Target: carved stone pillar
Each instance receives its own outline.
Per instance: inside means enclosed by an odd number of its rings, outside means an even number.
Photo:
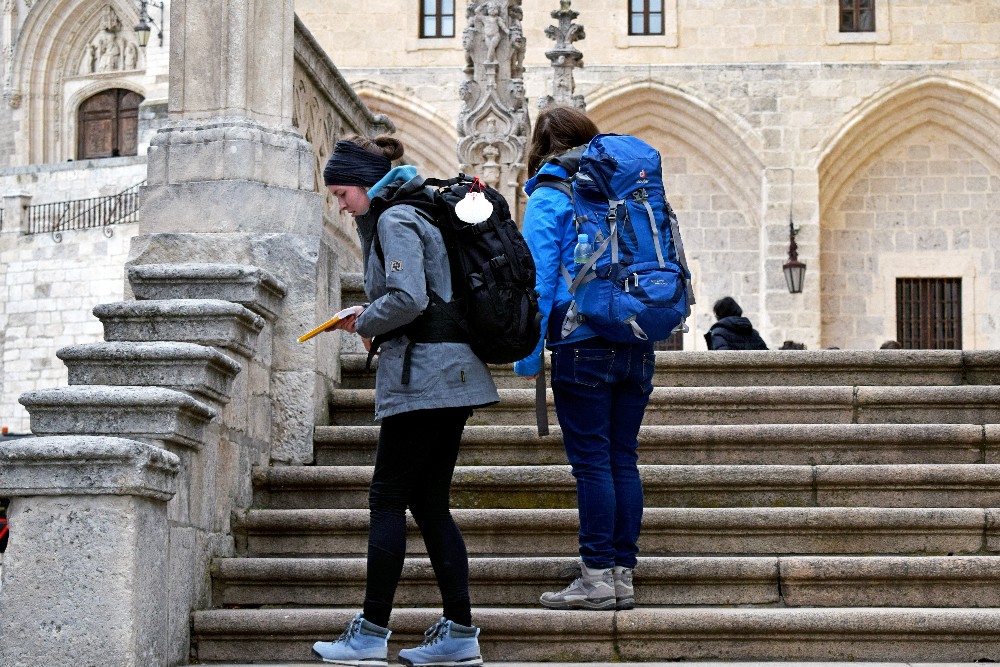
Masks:
[[[463,103],[458,122],[458,161],[462,171],[479,177],[502,193],[516,211],[520,190],[520,180],[524,165],[524,154],[530,128],[525,102],[523,75],[523,64],[526,42],[521,25],[522,13],[521,0],[474,0],[467,5],[467,25],[462,36],[466,54],[466,80],[461,85],[460,93]]]
[[[338,366],[329,341],[306,345],[297,343],[297,337],[328,317],[339,305],[339,280],[333,240],[322,221],[322,197],[315,190],[313,149],[293,127],[294,0],[173,0],[170,4],[170,79],[167,122],[152,139],[149,150],[148,185],[141,191],[140,234],[133,241],[128,265],[199,263],[250,265],[266,270],[289,288],[275,322],[270,374],[255,388],[273,397],[273,460],[301,464],[312,459],[312,427],[327,416],[327,390]]]
[[[584,96],[574,94],[575,86],[573,70],[578,67],[583,67],[583,54],[573,46],[573,42],[585,39],[584,26],[572,22],[580,15],[570,8],[571,0],[560,0],[560,8],[551,12],[551,17],[558,20],[558,25],[550,25],[545,30],[546,37],[555,41],[555,47],[544,54],[551,62],[554,72],[553,77],[552,94],[539,98],[539,107],[543,108],[554,105],[570,106],[583,109],[585,105]]]

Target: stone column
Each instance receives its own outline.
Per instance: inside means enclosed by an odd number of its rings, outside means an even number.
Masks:
[[[303,463],[312,460],[312,429],[317,420],[326,420],[328,383],[338,372],[331,336],[310,345],[298,345],[296,338],[335,311],[339,303],[337,269],[332,239],[322,224],[322,198],[315,190],[312,148],[291,126],[294,19],[293,0],[175,0],[170,4],[171,48],[170,61],[169,122],[155,134],[149,149],[148,186],[141,191],[140,235],[133,240],[129,264],[210,263],[252,265],[269,271],[289,288],[275,323],[269,389],[274,407],[271,457],[280,462]]]
[[[458,121],[458,157],[460,169],[470,175],[477,176],[500,191],[510,203],[512,212],[518,210],[524,166],[524,154],[530,130],[523,78],[526,41],[521,25],[522,13],[521,0],[474,0],[467,5],[467,26],[462,34],[466,53],[466,81],[461,84],[460,95],[464,103]]]
[[[8,511],[10,533],[0,584],[0,664],[22,667],[50,667],[54,665],[100,665],[104,667],[160,667],[167,664],[167,553],[168,547],[167,502],[174,494],[179,465],[178,457],[162,449],[130,440],[102,437],[23,438],[0,447],[0,496],[12,498]]]
[[[560,8],[551,12],[550,16],[558,21],[558,25],[550,25],[545,30],[546,37],[555,41],[555,47],[544,54],[550,61],[554,70],[553,75],[552,94],[539,97],[539,108],[543,109],[554,105],[572,106],[581,109],[585,108],[584,96],[574,94],[575,86],[573,70],[578,67],[583,67],[583,54],[573,46],[574,42],[585,39],[584,26],[573,22],[580,14],[571,8],[571,0],[560,0]]]

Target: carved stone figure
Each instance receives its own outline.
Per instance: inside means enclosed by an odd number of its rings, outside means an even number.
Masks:
[[[121,49],[116,38],[113,35],[109,37],[103,37],[99,42],[99,46],[100,56],[98,64],[98,71],[103,72],[108,72],[115,71],[120,69],[120,63]]]
[[[521,0],[475,0],[467,5],[467,26],[463,34],[466,53],[466,81],[461,84],[459,93],[463,103],[457,125],[459,135],[458,154],[460,169],[481,178],[495,187],[512,203],[512,209],[516,210],[524,151],[530,129],[527,114],[524,109],[523,60],[526,43],[521,24]]]
[[[130,70],[136,69],[138,64],[138,48],[133,42],[127,42],[125,48],[125,69]]]
[[[484,41],[486,45],[486,56],[485,63],[497,63],[497,50],[500,44],[502,35],[510,35],[511,31],[500,12],[502,6],[497,2],[488,2],[485,7],[485,12],[481,14],[480,23]]]

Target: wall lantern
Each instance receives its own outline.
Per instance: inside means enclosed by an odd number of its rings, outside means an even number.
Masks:
[[[799,230],[795,228],[790,219],[789,224],[790,243],[789,248],[789,259],[782,267],[789,292],[793,294],[802,292],[806,268],[806,264],[798,261],[797,245],[795,241],[795,237]]]
[[[139,0],[139,23],[134,29],[137,36],[139,46],[145,48],[149,41],[151,30],[150,24],[158,30],[159,45],[163,47],[163,33],[162,28],[164,21],[164,4],[162,1],[158,3],[147,0]],[[148,10],[148,6],[160,9],[160,20],[159,24],[155,23],[149,15]]]

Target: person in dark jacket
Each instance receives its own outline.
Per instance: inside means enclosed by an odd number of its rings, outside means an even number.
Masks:
[[[710,328],[705,337],[709,350],[768,350],[767,346],[748,318],[742,316],[742,309],[732,297],[726,296],[719,300],[712,306],[718,321]]]
[[[385,135],[370,139],[354,135],[338,141],[324,172],[324,180],[341,209],[354,216],[364,259],[365,294],[370,302],[334,325],[367,341],[385,334],[392,336],[381,345],[375,380],[375,420],[381,421],[369,494],[369,529],[366,592],[362,611],[356,614],[338,640],[315,642],[312,652],[326,663],[387,667],[389,620],[407,549],[407,508],[420,530],[443,599],[443,614],[427,631],[422,645],[400,651],[399,662],[413,666],[455,664],[471,667],[483,664],[478,642],[479,628],[472,625],[467,546],[449,510],[450,489],[463,430],[474,409],[498,402],[499,396],[487,366],[477,357],[466,341],[412,342],[404,328],[428,314],[432,293],[447,303],[452,297],[450,265],[443,238],[429,217],[405,200],[426,187],[413,166],[390,166],[404,154],[400,141]]]

